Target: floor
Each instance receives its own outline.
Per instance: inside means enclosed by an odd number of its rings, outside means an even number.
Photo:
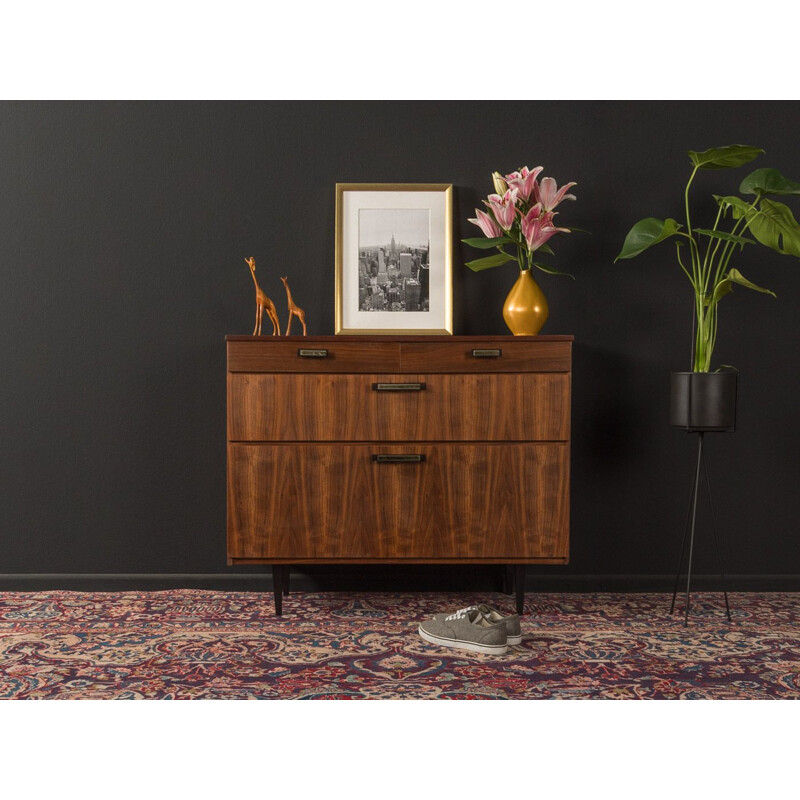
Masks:
[[[454,610],[474,602],[487,602],[511,610],[509,596],[423,593],[303,593],[285,597],[283,618],[273,617],[270,594],[179,590],[154,592],[0,592],[0,698],[138,699],[360,699],[364,698],[519,699],[735,699],[800,698],[800,593],[744,593],[731,595],[732,622],[727,622],[720,594],[694,594],[689,626],[684,628],[682,613],[669,616],[670,596],[661,594],[527,594],[522,643],[500,657],[437,648],[420,639],[416,625],[439,610]]]

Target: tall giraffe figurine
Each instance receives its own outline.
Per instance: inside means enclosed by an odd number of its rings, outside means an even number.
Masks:
[[[307,336],[307,331],[305,319],[305,311],[294,303],[288,283],[288,277],[282,277],[280,278],[284,285],[287,295],[287,300],[289,313],[289,317],[287,327],[286,334],[288,337],[294,316],[297,316],[303,328],[303,336]]]
[[[269,319],[272,323],[273,327],[273,336],[279,335],[280,326],[275,305],[271,299],[267,296],[259,286],[255,276],[256,265],[254,257],[244,258],[250,269],[256,291],[256,299],[257,307],[255,325],[253,335],[261,335],[262,319],[264,310],[266,310]]]

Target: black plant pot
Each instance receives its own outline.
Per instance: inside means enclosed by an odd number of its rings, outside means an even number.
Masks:
[[[712,373],[678,372],[671,373],[671,425],[692,432],[716,431],[721,432],[734,431],[736,423],[737,373],[733,371]]]

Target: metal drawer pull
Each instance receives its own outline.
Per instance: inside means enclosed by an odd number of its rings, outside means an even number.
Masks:
[[[383,463],[420,463],[426,461],[426,456],[422,454],[372,454],[372,462]]]
[[[502,349],[473,349],[471,352],[472,356],[476,358],[497,358],[502,356]]]
[[[328,349],[304,349],[300,348],[302,349],[298,349],[298,356],[305,358],[328,358]]]
[[[426,390],[426,383],[373,383],[372,386],[373,391],[386,392],[420,391]]]

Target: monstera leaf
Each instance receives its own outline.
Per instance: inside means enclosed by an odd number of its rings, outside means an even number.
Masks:
[[[782,254],[800,257],[800,226],[794,218],[790,209],[783,204],[764,197],[757,209],[747,207],[743,210],[738,207],[734,207],[734,216],[738,218],[746,217],[750,231],[759,242]]]
[[[724,279],[719,282],[715,288],[713,295],[710,301],[713,304],[717,303],[721,298],[732,291],[732,286],[734,283],[756,291],[769,294],[776,298],[775,293],[768,289],[760,287],[746,279],[737,269],[731,267]]]
[[[694,232],[700,234],[710,237],[737,244],[739,244],[743,247],[746,243],[755,243],[752,239],[731,234],[726,232],[700,228],[693,228]]]
[[[622,250],[615,260],[632,258],[654,245],[675,234],[682,227],[676,220],[669,218],[665,220],[650,217],[637,222],[628,233],[624,242]]]
[[[702,152],[688,151],[690,159],[697,169],[724,169],[738,167],[753,160],[759,155],[766,152],[762,149],[743,145],[732,145],[718,148],[712,148]]]
[[[737,218],[742,216],[749,208],[749,204],[741,198],[735,195],[727,196],[712,195],[717,203],[725,210],[728,208],[738,209],[741,213],[737,215]]]
[[[754,171],[743,180],[739,188],[740,192],[744,194],[779,195],[800,195],[800,184],[785,178],[778,170],[770,168],[762,168]]]

